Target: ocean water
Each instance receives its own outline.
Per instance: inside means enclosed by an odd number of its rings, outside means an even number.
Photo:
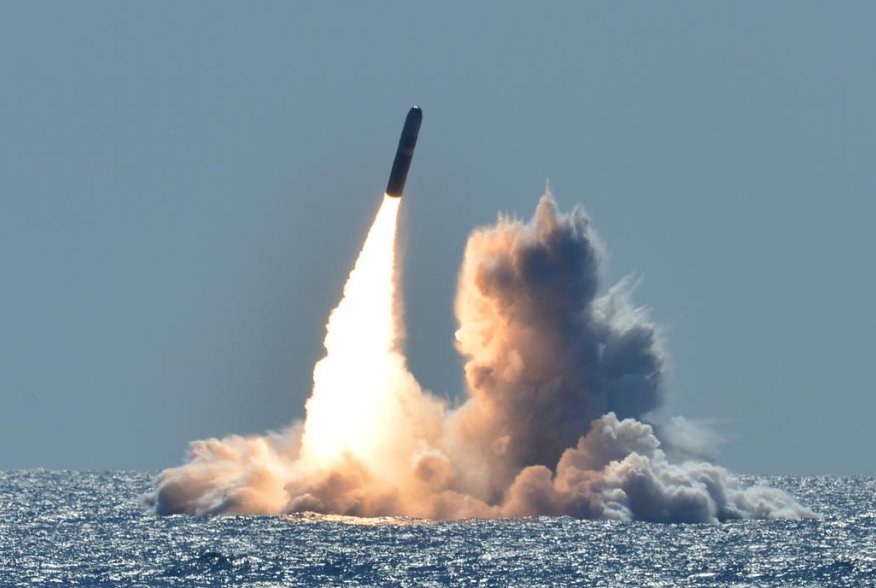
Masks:
[[[0,586],[420,586],[441,585],[464,586],[876,586],[876,480],[869,478],[801,477],[747,478],[788,490],[821,516],[815,521],[739,521],[718,525],[591,521],[550,517],[452,522],[430,522],[405,519],[360,519],[301,514],[265,517],[157,517],[146,510],[139,497],[151,487],[151,474],[123,472],[89,473],[33,471],[0,472]]]

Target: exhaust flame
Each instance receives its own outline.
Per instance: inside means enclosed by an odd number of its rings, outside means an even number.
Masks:
[[[327,465],[338,461],[345,453],[368,463],[377,461],[380,440],[377,434],[391,409],[387,404],[386,392],[391,389],[391,377],[394,361],[393,352],[397,339],[393,308],[395,297],[395,237],[400,198],[385,196],[352,271],[344,287],[342,300],[330,314],[325,340],[326,356],[316,364],[313,375],[314,383],[313,393],[306,405],[307,416],[302,441],[302,455],[306,460]]]

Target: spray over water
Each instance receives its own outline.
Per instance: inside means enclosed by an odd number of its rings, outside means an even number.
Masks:
[[[457,348],[465,359],[466,397],[455,409],[419,387],[399,346],[404,331],[395,304],[399,300],[395,248],[399,198],[385,197],[326,329],[326,356],[315,365],[313,390],[306,406],[306,419],[282,432],[250,437],[234,436],[191,443],[187,464],[161,472],[146,500],[160,514],[269,514],[300,511],[359,516],[399,515],[445,519],[473,517],[549,515],[676,522],[714,522],[737,518],[791,518],[814,516],[786,493],[766,487],[746,487],[728,471],[701,460],[671,462],[648,418],[662,400],[665,359],[658,330],[643,309],[633,306],[628,279],[598,295],[602,246],[582,209],[561,214],[549,192],[542,198],[530,223],[500,216],[495,225],[476,229],[468,239],[456,294]]]

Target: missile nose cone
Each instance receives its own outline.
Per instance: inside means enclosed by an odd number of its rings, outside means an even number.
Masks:
[[[420,126],[422,121],[422,109],[415,104],[408,112],[402,131],[386,190],[387,196],[400,197],[403,192],[406,179],[409,170],[417,140]]]

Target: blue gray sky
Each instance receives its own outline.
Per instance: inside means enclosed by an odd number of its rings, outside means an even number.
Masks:
[[[189,439],[278,428],[302,414],[327,319],[379,202],[405,111],[417,102],[426,115],[405,198],[405,296],[410,364],[423,386],[451,398],[462,390],[459,358],[452,347],[456,278],[467,233],[503,211],[529,218],[548,177],[562,209],[583,203],[610,250],[606,286],[632,271],[643,278],[636,297],[665,328],[672,360],[670,399],[662,414],[708,420],[727,439],[718,462],[745,473],[874,474],[876,391],[871,373],[876,347],[875,217],[876,143],[875,4],[798,2],[306,3],[148,2],[6,3],[0,18],[0,468],[153,469],[178,464]]]

